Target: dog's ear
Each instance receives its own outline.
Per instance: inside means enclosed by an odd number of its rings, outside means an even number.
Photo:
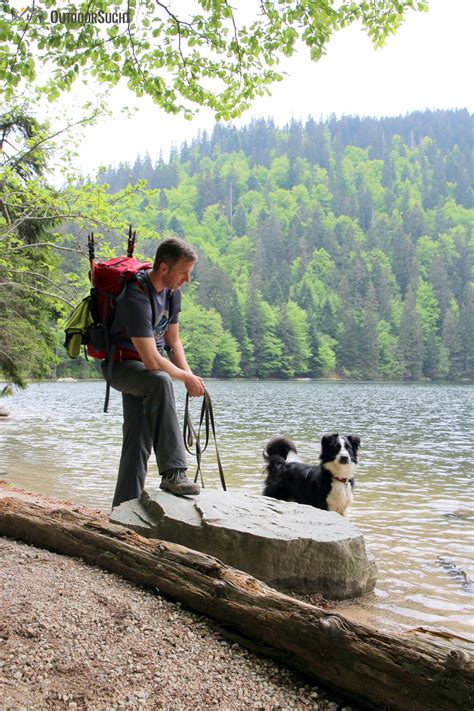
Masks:
[[[332,444],[338,439],[339,435],[336,433],[328,435],[324,435],[321,440],[321,445],[323,448],[328,446]]]
[[[357,450],[360,446],[361,440],[359,436],[353,435],[349,435],[347,438],[355,452],[357,451]]]

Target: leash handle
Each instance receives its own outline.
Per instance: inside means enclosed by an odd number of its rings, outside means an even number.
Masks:
[[[220,478],[223,489],[225,491],[227,490],[225,481],[224,472],[222,464],[217,445],[214,416],[213,410],[212,403],[209,393],[205,392],[209,400],[209,405],[208,409],[211,423],[216,455],[217,464]]]
[[[186,394],[184,421],[183,430],[183,438],[185,446],[187,452],[193,456],[196,456],[197,463],[197,467],[194,480],[196,483],[199,475],[200,475],[202,488],[205,488],[201,469],[201,459],[202,453],[199,438],[196,433],[192,423],[189,411],[189,395]],[[193,453],[192,448],[195,442],[195,450]]]
[[[205,389],[201,410],[199,425],[197,434],[192,424],[189,411],[189,393],[186,394],[185,414],[184,418],[183,437],[186,450],[192,455],[196,456],[197,462],[197,468],[194,481],[196,482],[200,475],[202,487],[204,488],[204,484],[201,465],[202,459],[202,455],[208,447],[211,429],[213,436],[216,454],[218,469],[223,490],[227,491],[223,468],[217,445],[214,415],[213,410],[212,401],[209,392]],[[203,422],[205,425],[205,442],[203,447],[201,444],[201,433]],[[193,443],[195,443],[195,452],[192,451]]]

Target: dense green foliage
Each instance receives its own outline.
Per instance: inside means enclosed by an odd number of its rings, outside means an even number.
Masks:
[[[48,187],[43,177],[47,159],[42,145],[46,131],[36,120],[18,108],[0,116],[0,243],[2,247],[0,257],[0,371],[12,382],[24,387],[26,376],[43,376],[50,373],[54,354],[54,337],[51,324],[57,316],[56,270],[60,262],[44,243],[48,241],[48,230],[56,223],[57,207],[61,202],[56,191]]]
[[[470,138],[473,121],[467,111],[415,113],[404,118],[380,119],[345,118],[341,120],[293,122],[283,130],[262,119],[242,129],[216,125],[211,137],[205,134],[154,166],[148,157],[108,170],[101,179],[110,194],[144,178],[150,189],[139,193],[124,215],[139,231],[141,250],[152,257],[157,239],[177,232],[196,246],[200,255],[193,282],[184,300],[182,332],[191,365],[202,375],[243,375],[263,377],[334,376],[369,379],[474,378],[473,193],[470,178]],[[110,243],[120,250],[122,235]]]
[[[338,377],[401,379],[474,377],[473,211],[469,153],[472,118],[466,111],[417,113],[407,117],[381,120],[350,118],[320,122],[293,123],[281,130],[268,121],[257,121],[240,130],[216,125],[211,136],[204,134],[154,166],[148,157],[106,171],[97,184],[82,184],[55,192],[44,180],[46,129],[19,111],[2,116],[3,153],[0,205],[0,317],[2,329],[0,367],[8,379],[21,385],[28,376],[94,374],[94,363],[68,360],[61,346],[61,319],[88,288],[85,238],[93,227],[99,240],[99,257],[106,258],[123,253],[128,221],[138,230],[140,256],[153,257],[158,239],[177,233],[190,241],[200,253],[195,276],[183,300],[182,335],[191,366],[201,375],[276,377]]]
[[[137,187],[109,195],[102,185],[70,185],[61,191],[52,187],[45,176],[49,160],[54,153],[54,136],[69,129],[67,125],[56,131],[39,122],[20,104],[0,116],[0,373],[9,381],[23,388],[28,378],[49,376],[63,351],[61,334],[56,322],[87,289],[87,272],[81,267],[74,271],[68,268],[68,256],[76,266],[86,254],[77,236],[97,227],[105,234],[112,228],[125,231],[123,212],[133,203],[126,203],[131,196],[136,201]],[[63,227],[65,220],[74,221],[66,231]],[[93,115],[80,121],[85,122],[95,119]],[[105,240],[101,249],[108,255]],[[81,370],[92,372],[86,365]]]
[[[79,79],[91,74],[102,84],[113,86],[125,78],[129,89],[138,96],[148,95],[166,111],[191,116],[199,106],[209,106],[220,117],[228,118],[240,115],[256,96],[267,92],[270,85],[282,77],[275,69],[280,57],[292,55],[301,41],[307,46],[312,60],[320,59],[334,31],[356,22],[360,23],[376,46],[382,45],[386,37],[397,30],[409,10],[427,10],[427,3],[420,0],[315,0],[311,2],[262,0],[254,3],[237,3],[235,8],[226,0],[193,0],[183,3],[178,0],[130,0],[125,4],[112,0],[87,0],[83,2],[67,2],[58,7],[56,0],[35,0],[31,6],[18,9],[17,3],[0,0],[0,82],[4,85],[7,100],[18,95],[22,81],[33,85],[45,65],[50,77],[43,89],[53,99]]]

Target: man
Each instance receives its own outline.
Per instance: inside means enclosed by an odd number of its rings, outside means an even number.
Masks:
[[[117,305],[113,333],[120,359],[113,366],[111,385],[122,393],[124,421],[123,426],[123,444],[118,476],[113,502],[114,507],[125,501],[139,497],[144,487],[147,470],[147,462],[153,447],[161,479],[160,488],[177,495],[199,494],[200,487],[186,477],[186,451],[176,411],[172,378],[183,382],[190,397],[204,395],[204,381],[193,373],[187,362],[179,334],[179,312],[181,308],[181,286],[189,282],[197,257],[192,247],[181,239],[173,237],[162,242],[158,247],[152,269],[147,272],[140,272],[137,279],[130,283],[123,299]],[[170,358],[162,356],[165,346]]]

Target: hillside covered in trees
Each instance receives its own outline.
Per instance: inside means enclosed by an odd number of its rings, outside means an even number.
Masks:
[[[154,165],[149,157],[138,158],[133,166],[121,164],[102,173],[100,180],[109,194],[145,179],[148,187],[137,190],[124,215],[137,231],[142,252],[152,257],[157,238],[177,234],[190,241],[201,255],[183,302],[182,335],[192,368],[201,375],[275,377],[343,377],[366,379],[474,378],[474,309],[471,159],[472,116],[466,111],[416,112],[405,117],[378,119],[347,118],[293,123],[282,129],[262,118],[241,129],[216,125],[212,135],[203,134]],[[110,236],[111,247],[121,254],[124,235]]]

